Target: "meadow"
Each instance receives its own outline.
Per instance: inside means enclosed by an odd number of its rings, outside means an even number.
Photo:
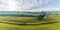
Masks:
[[[47,19],[39,20],[35,17],[10,17],[8,16],[9,17],[5,16],[0,16],[0,30],[60,30],[60,15],[50,15]]]

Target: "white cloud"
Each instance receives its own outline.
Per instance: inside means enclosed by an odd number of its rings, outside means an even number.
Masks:
[[[0,0],[0,9],[6,9],[15,10],[16,6],[15,7],[16,4],[14,0]]]
[[[60,6],[59,2],[60,4],[59,0],[23,0],[25,1],[21,0],[0,0],[0,10],[3,9],[7,9],[13,11],[13,10],[18,11],[59,11],[60,10]],[[58,2],[57,3],[57,1],[58,1]]]

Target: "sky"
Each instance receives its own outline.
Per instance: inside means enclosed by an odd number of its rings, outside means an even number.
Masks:
[[[35,11],[33,12],[38,11],[60,11],[60,0],[0,0],[0,11]]]

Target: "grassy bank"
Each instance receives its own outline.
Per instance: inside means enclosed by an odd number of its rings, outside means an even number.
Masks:
[[[37,18],[29,17],[30,18],[26,17],[25,18],[23,17],[21,18],[21,17],[2,17],[2,16],[0,16],[0,22],[4,22],[4,23],[0,23],[0,30],[60,30],[60,22],[59,21],[60,21],[60,15],[51,15],[49,18],[43,20],[37,20]],[[31,24],[32,23],[32,24],[37,24],[37,25],[16,25],[16,24],[9,24],[9,23],[7,23],[7,22],[10,22],[10,23],[23,23],[24,22],[25,23],[26,22],[27,24]],[[42,23],[41,25],[40,23]],[[6,23],[5,23],[6,22]]]

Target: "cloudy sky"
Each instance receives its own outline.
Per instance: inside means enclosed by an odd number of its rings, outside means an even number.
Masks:
[[[0,0],[0,11],[60,11],[60,0]]]

